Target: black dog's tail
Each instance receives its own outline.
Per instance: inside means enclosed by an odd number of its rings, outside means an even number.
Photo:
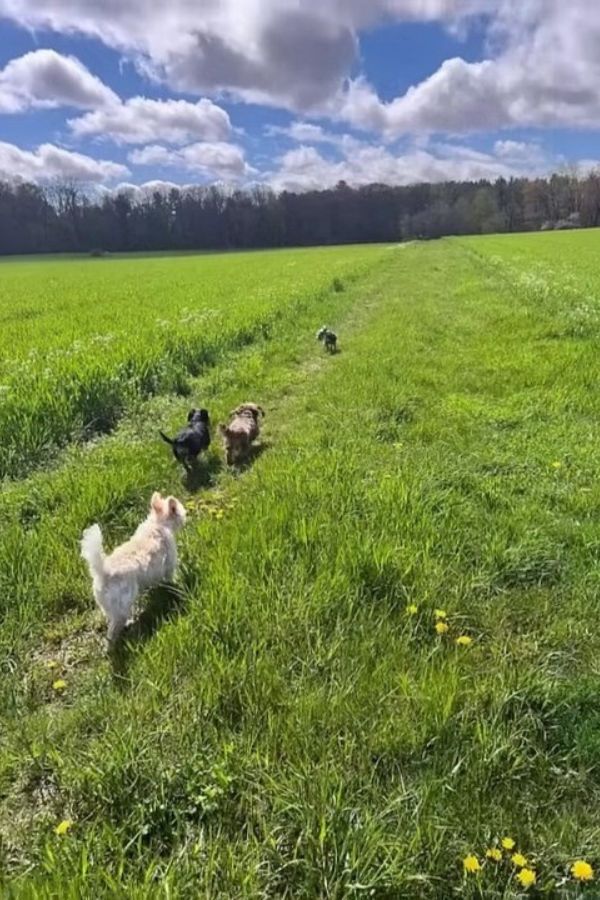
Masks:
[[[175,444],[174,440],[165,435],[162,431],[158,430],[161,437],[164,441],[172,446]]]

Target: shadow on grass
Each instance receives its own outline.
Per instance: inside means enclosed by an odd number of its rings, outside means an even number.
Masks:
[[[249,470],[265,451],[269,449],[270,443],[264,440],[259,443],[251,445],[251,446],[244,460],[235,464],[230,467],[232,472],[239,474],[241,474]]]
[[[134,621],[128,626],[119,639],[110,649],[109,653],[113,676],[121,687],[125,687],[127,683],[127,675],[130,663],[136,652],[137,648],[151,638],[163,624],[178,617],[184,611],[186,598],[181,588],[166,584],[158,587],[149,592],[147,601],[143,609]]]
[[[209,456],[203,457],[196,461],[192,467],[184,472],[183,481],[186,490],[190,493],[196,493],[201,489],[214,486],[216,483],[217,477],[223,465],[222,461],[219,456],[212,454]]]

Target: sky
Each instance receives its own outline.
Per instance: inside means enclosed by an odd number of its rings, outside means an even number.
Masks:
[[[291,190],[323,188],[344,180],[353,185],[380,182],[392,184],[542,175],[568,168],[586,172],[600,159],[600,3],[590,0],[173,0],[0,0],[0,177],[45,183],[66,180],[100,190],[154,191],[177,185],[225,183],[243,187],[258,183]]]

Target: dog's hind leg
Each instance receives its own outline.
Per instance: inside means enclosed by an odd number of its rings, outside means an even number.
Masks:
[[[118,639],[127,625],[128,620],[127,616],[118,613],[109,620],[107,636],[109,644],[114,644]]]

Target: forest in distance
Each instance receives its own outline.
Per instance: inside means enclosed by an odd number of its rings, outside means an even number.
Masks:
[[[297,193],[286,191],[276,193],[260,184],[243,190],[217,185],[139,192],[128,190],[91,194],[75,183],[55,183],[48,186],[0,181],[0,255],[47,253],[103,253],[108,252],[221,250],[385,242],[435,238],[450,235],[483,234],[597,226],[600,222],[600,171],[590,171],[585,177],[572,173],[555,174],[547,178],[425,184],[402,186],[375,184],[354,188],[341,181],[335,188]]]

